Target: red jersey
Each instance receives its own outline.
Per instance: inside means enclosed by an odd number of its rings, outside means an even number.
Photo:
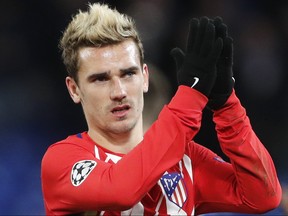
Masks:
[[[49,147],[42,160],[42,187],[45,207],[47,215],[54,215],[96,213],[93,215],[194,215],[212,212],[234,212],[261,213],[276,207],[279,203],[281,198],[281,190],[273,162],[269,154],[253,131],[245,111],[234,92],[232,94],[223,108],[215,112],[213,119],[215,123],[218,137],[222,150],[230,159],[231,163],[225,162],[213,152],[191,140],[199,131],[203,109],[207,102],[207,98],[193,89],[181,86],[172,100],[161,112],[158,119],[145,134],[143,141],[127,154],[119,154],[110,151],[100,146],[91,139],[86,132],[71,136]]]

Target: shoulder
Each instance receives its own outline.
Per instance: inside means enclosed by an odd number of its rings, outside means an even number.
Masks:
[[[74,134],[76,135],[71,135],[64,139],[50,145],[46,151],[42,159],[42,166],[46,164],[47,165],[52,166],[50,165],[56,164],[60,165],[61,164],[65,161],[66,164],[70,159],[73,161],[78,158],[81,157],[89,157],[94,156],[94,144],[80,136],[78,135],[80,134]]]
[[[75,135],[71,135],[66,138],[55,143],[50,146],[45,153],[42,159],[41,164],[41,175],[44,180],[50,179],[49,181],[55,180],[56,181],[59,177],[70,173],[74,165],[80,162],[87,161],[96,161],[95,157],[93,143],[89,142],[89,140],[84,139]]]
[[[190,151],[190,154],[198,155],[201,154],[199,155],[203,154],[206,154],[206,152],[214,153],[211,150],[204,146],[192,140],[189,142],[188,143],[186,147],[187,151]]]
[[[186,147],[186,154],[189,154],[189,157],[195,162],[193,163],[198,163],[198,162],[202,163],[205,161],[210,160],[214,160],[223,161],[217,154],[210,149],[192,140],[192,141],[189,142]]]
[[[71,149],[77,149],[81,148],[90,151],[91,149],[95,144],[90,141],[92,140],[88,140],[84,138],[83,134],[87,133],[85,132],[81,133],[79,133],[77,134],[71,135],[62,140],[56,142],[49,146],[46,152],[63,150],[63,149],[67,150]]]
[[[63,144],[76,144],[76,145],[83,142],[82,135],[82,133],[80,133],[76,134],[70,135],[64,139],[58,141],[52,144],[48,149],[55,146]]]

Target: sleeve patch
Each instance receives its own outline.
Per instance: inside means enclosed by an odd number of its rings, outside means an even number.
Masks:
[[[215,160],[219,162],[224,163],[225,162],[221,157],[217,156],[215,156],[214,159]]]
[[[96,167],[97,163],[96,161],[90,160],[83,160],[75,163],[72,168],[71,175],[71,181],[72,185],[76,187],[83,183],[84,181],[95,167]]]

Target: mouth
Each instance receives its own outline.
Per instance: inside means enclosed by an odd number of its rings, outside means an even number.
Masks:
[[[120,105],[122,106],[117,106],[112,109],[111,111],[113,115],[119,118],[121,118],[125,117],[130,109],[130,106],[128,105]]]

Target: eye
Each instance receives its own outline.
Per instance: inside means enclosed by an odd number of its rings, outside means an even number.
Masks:
[[[125,78],[129,78],[134,76],[137,72],[136,70],[126,70],[122,73],[122,77]]]
[[[107,73],[103,73],[99,74],[94,74],[91,76],[90,76],[88,80],[91,82],[104,82],[109,80],[109,77]]]
[[[125,72],[124,76],[128,76],[128,77],[132,76],[136,74],[135,71],[131,71],[133,70]]]
[[[132,77],[138,73],[139,73],[140,70],[139,69],[137,66],[134,66],[124,69],[119,70],[121,71],[121,77],[124,78],[128,78]]]
[[[104,75],[103,76],[99,76],[95,77],[95,80],[93,81],[103,82],[108,80],[108,77]]]

